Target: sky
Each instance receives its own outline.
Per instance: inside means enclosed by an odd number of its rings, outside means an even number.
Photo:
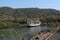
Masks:
[[[0,7],[5,7],[3,6],[7,7],[6,6],[14,8],[42,8],[45,9],[43,8],[47,9],[45,8],[49,9],[48,8],[60,10],[60,0],[0,0]]]

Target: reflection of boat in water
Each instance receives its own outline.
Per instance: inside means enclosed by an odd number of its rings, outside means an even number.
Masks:
[[[28,20],[27,22],[27,26],[40,26],[41,25],[41,21],[37,20]]]

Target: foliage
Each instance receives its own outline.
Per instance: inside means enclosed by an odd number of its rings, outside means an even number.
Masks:
[[[5,27],[9,28],[19,26],[19,24],[18,23],[8,22],[0,22],[0,29],[1,27],[4,28],[2,27],[6,28]]]
[[[0,21],[7,21],[5,22],[0,22],[0,28],[2,26],[6,26],[10,27],[15,25],[16,26],[20,24],[24,24],[26,22],[24,21],[28,19],[39,18],[42,22],[43,23],[48,23],[50,25],[54,25],[58,24],[56,25],[60,24],[60,11],[59,10],[51,9],[45,9],[33,8],[18,8],[14,9],[9,7],[0,7]]]

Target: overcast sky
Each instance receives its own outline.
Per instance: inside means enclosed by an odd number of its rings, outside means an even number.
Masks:
[[[34,7],[41,8],[50,8],[60,10],[60,0],[0,0],[0,7],[6,6],[16,8],[36,8]]]

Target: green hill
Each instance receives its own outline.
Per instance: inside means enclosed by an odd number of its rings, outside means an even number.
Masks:
[[[52,25],[52,24],[56,26],[57,23],[59,26],[60,22],[60,11],[59,10],[51,9],[46,9],[34,8],[17,8],[5,7],[0,7],[0,21],[2,21],[6,22],[4,21],[9,22],[17,23],[21,24],[22,23],[27,19],[39,18],[42,22],[43,23],[47,23],[51,25]]]
[[[60,16],[60,11],[59,10],[51,9],[45,9],[33,8],[16,8],[4,7],[0,7],[0,14],[3,14],[10,15],[14,17],[21,17],[19,18],[28,17],[35,17],[48,16],[58,16],[56,15]]]

